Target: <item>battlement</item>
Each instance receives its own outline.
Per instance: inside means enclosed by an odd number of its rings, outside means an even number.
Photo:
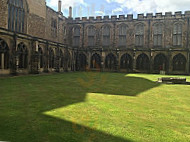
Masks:
[[[107,16],[109,15],[104,16],[100,16],[92,17],[94,16],[88,17],[77,17],[74,19],[72,20],[75,22],[82,22],[99,21],[121,21],[125,20],[126,21],[135,20],[139,20],[156,19],[167,19],[174,18],[172,19],[181,18],[189,18],[190,16],[190,11],[185,11],[183,14],[182,11],[178,11],[173,14],[172,12],[165,12],[165,14],[161,13],[162,12],[158,13],[154,13],[156,14],[151,13],[147,13],[146,15],[142,13],[143,14],[138,14],[136,18],[135,19],[133,14],[121,15],[116,16],[118,15]]]

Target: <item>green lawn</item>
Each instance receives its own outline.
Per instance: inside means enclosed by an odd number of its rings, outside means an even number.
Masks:
[[[160,75],[134,74],[112,73],[86,72],[68,73],[47,75],[35,76],[27,76],[0,78],[0,141],[21,142],[140,142],[183,142],[190,141],[190,86],[184,85],[172,85],[160,84],[155,82]],[[188,80],[190,81],[189,75]]]

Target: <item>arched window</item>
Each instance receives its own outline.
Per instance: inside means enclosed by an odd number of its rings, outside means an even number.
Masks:
[[[110,44],[110,28],[107,24],[106,26],[103,26],[102,29],[102,37],[103,35],[102,41],[102,45],[105,46],[109,46]]]
[[[162,24],[158,23],[154,25],[153,28],[153,34],[154,46],[162,46],[162,42],[163,30]]]
[[[98,54],[97,53],[93,54],[93,56],[91,58],[91,68],[96,69],[100,69],[101,67],[101,56]]]
[[[18,46],[17,52],[18,50],[19,64],[19,68],[22,69],[27,69],[28,65],[28,51],[25,45],[23,44],[25,43],[20,43]]]
[[[144,71],[148,71],[149,69],[150,64],[149,63],[149,59],[147,55],[143,53],[144,54],[139,55],[136,62],[138,62],[136,64],[136,68],[139,70]]]
[[[173,31],[173,45],[176,46],[181,46],[182,44],[182,24],[178,23],[176,24],[174,24]]]
[[[4,40],[0,39],[0,69],[8,69],[9,67],[9,49],[7,44]]]
[[[135,29],[135,45],[138,46],[143,46],[144,44],[144,25],[142,24],[138,24]]]
[[[39,56],[39,62],[40,68],[43,68],[43,51],[41,47],[40,46],[38,50]]]
[[[120,68],[123,69],[132,69],[132,58],[129,54],[125,54],[121,57],[120,64]]]
[[[186,67],[186,57],[185,59],[184,55],[180,54],[176,54],[178,55],[174,56],[173,61],[173,71],[184,71],[185,73]]]
[[[95,38],[96,30],[94,26],[89,26],[88,29],[87,33],[88,31],[88,46],[95,46]]]
[[[80,46],[80,27],[74,27],[73,30],[73,46]]]
[[[118,46],[126,46],[126,42],[127,36],[126,37],[127,33],[127,26],[125,25],[120,25],[119,28],[119,37]]]
[[[9,0],[8,3],[8,29],[12,31],[20,32],[24,32],[24,26],[25,12],[23,4],[23,0]]]
[[[116,68],[116,58],[111,52],[110,54],[106,56],[105,63],[105,68],[108,69],[112,70]]]
[[[53,49],[50,49],[49,52],[49,68],[54,68],[54,53]]]
[[[62,50],[60,50],[60,67],[63,68],[64,66],[64,58]]]

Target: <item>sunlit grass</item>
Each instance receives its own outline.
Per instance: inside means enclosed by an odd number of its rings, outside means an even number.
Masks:
[[[160,84],[156,83],[157,79],[164,75],[132,74],[108,73],[94,73],[88,72],[86,73],[74,73],[60,74],[41,76],[30,76],[11,78],[6,78],[0,79],[1,98],[0,101],[0,140],[17,142],[22,141],[69,141],[74,141],[78,142],[89,141],[99,142],[116,141],[150,141],[170,142],[177,141],[181,142],[189,141],[190,137],[190,86],[184,85],[174,85]],[[179,76],[185,77],[190,81],[190,76]]]

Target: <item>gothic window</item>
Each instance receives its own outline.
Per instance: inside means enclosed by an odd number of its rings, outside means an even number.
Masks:
[[[125,54],[121,57],[120,64],[120,68],[123,69],[132,69],[132,58],[129,54]]]
[[[180,54],[177,54],[173,59],[173,71],[184,71],[185,73],[186,67],[186,57],[185,59],[184,55]]]
[[[54,68],[54,53],[53,49],[50,49],[49,52],[49,68]]]
[[[90,26],[89,28],[88,26],[88,46],[95,46],[95,38],[96,30],[94,26]]]
[[[80,27],[74,27],[73,30],[73,46],[80,46]]]
[[[51,24],[51,31],[52,37],[56,38],[57,36],[57,20],[53,18],[52,17]]]
[[[7,44],[4,40],[0,39],[0,69],[8,69],[9,67],[9,49]]]
[[[103,26],[102,31],[102,37],[103,35],[102,44],[104,46],[109,46],[110,44],[110,27],[106,25],[107,26]]]
[[[162,24],[158,23],[154,25],[153,28],[153,34],[154,46],[162,46],[162,41],[163,31]]]
[[[144,44],[144,25],[142,24],[138,24],[135,29],[135,45],[138,46],[143,46]]]
[[[173,45],[176,46],[181,46],[182,44],[182,24],[178,23],[174,25],[173,30]]]
[[[20,32],[24,32],[24,26],[25,12],[23,4],[23,0],[9,0],[8,3],[8,29],[12,31]]]
[[[25,45],[23,44],[25,43],[20,43],[18,46],[17,52],[18,51],[19,65],[18,65],[20,69],[27,69],[28,63],[28,51]]]
[[[125,25],[120,25],[119,28],[119,37],[118,46],[126,46],[126,39],[127,35],[126,37],[127,31],[127,26]]]
[[[39,56],[39,62],[40,68],[43,68],[43,52],[41,47],[40,46],[38,50]]]

